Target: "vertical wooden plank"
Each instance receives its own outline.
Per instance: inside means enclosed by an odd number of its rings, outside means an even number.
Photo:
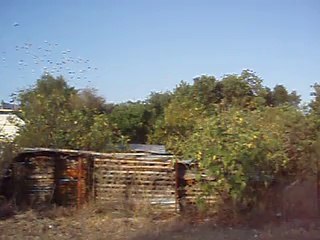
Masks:
[[[83,176],[82,171],[82,165],[83,165],[82,161],[82,157],[79,157],[78,160],[78,171],[77,188],[77,207],[79,208],[82,203],[82,174]]]
[[[180,212],[180,206],[179,189],[179,167],[178,160],[175,160],[174,165],[175,182],[175,211],[176,213]]]
[[[92,180],[92,200],[95,201],[96,201],[97,195],[96,184],[97,186],[97,179],[96,174],[97,176],[97,170],[99,169],[96,169],[96,156],[93,156],[91,161],[93,162],[91,162],[92,170],[91,174]]]

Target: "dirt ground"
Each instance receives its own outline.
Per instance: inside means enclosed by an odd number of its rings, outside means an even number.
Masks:
[[[121,211],[107,212],[91,208],[86,208],[79,211],[70,211],[70,209],[58,208],[47,211],[37,212],[31,210],[19,213],[5,219],[0,220],[0,239],[57,239],[61,240],[68,239],[90,239],[95,240],[102,239],[115,240],[119,239],[128,240],[138,240],[142,239],[153,240],[207,240],[211,239],[216,240],[243,240],[257,239],[264,240],[311,240],[320,239],[320,219],[298,220],[279,223],[270,223],[260,227],[256,228],[242,226],[232,227],[220,226],[208,219],[200,221],[191,221],[190,217],[142,214],[131,212],[130,213]]]

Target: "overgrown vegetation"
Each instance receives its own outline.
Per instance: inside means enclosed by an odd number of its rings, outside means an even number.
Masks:
[[[277,85],[272,89],[263,85],[263,80],[255,73],[249,70],[245,70],[240,74],[226,75],[220,79],[206,75],[195,78],[192,84],[182,82],[171,92],[153,93],[144,101],[109,104],[92,89],[79,90],[72,87],[61,77],[55,78],[49,75],[42,76],[33,87],[20,91],[17,98],[21,106],[21,116],[25,123],[16,139],[19,146],[30,147],[68,148],[101,151],[106,151],[110,145],[122,145],[128,143],[141,143],[164,144],[175,156],[195,160],[204,172],[216,181],[206,182],[203,188],[205,193],[217,195],[223,203],[230,202],[236,212],[240,209],[252,209],[263,197],[264,193],[276,182],[280,182],[284,179],[288,182],[303,178],[316,172],[320,152],[320,84],[313,85],[313,100],[307,105],[302,106],[300,98],[296,91],[290,92],[282,85]]]
[[[73,149],[104,151],[108,145],[112,144],[125,142],[125,139],[118,130],[116,126],[110,122],[108,116],[106,115],[107,107],[103,98],[97,95],[95,91],[91,89],[78,90],[69,86],[65,80],[61,77],[55,78],[49,75],[44,75],[33,87],[23,90],[19,93],[17,98],[21,105],[21,116],[25,123],[16,139],[17,143],[21,146],[26,147],[70,148]]]
[[[5,172],[9,165],[16,152],[18,151],[18,147],[12,142],[4,137],[1,137],[0,135],[0,178],[2,178],[5,174]],[[1,186],[1,181],[0,183],[0,188]]]

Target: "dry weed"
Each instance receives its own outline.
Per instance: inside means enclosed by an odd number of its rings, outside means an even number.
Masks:
[[[197,219],[190,216],[173,216],[162,214],[156,214],[152,209],[140,215],[137,210],[123,209],[120,203],[113,205],[108,205],[100,203],[95,204],[87,205],[80,209],[69,209],[56,207],[38,212],[31,210],[19,213],[10,218],[4,220],[0,220],[0,239],[57,239],[61,240],[68,239],[88,239],[97,240],[101,239],[120,240],[138,240],[142,239],[151,240],[207,240],[211,239],[218,240],[248,240],[252,239],[271,240],[319,239],[320,233],[320,219],[297,220],[280,224],[272,223],[259,228],[254,228],[246,226],[240,226],[232,227],[222,226],[208,219]]]

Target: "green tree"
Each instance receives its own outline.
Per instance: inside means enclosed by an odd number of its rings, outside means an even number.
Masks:
[[[20,92],[18,98],[21,104],[22,117],[25,122],[25,126],[21,130],[17,138],[17,142],[24,147],[68,148],[103,151],[107,145],[116,142],[121,141],[121,137],[118,132],[115,126],[109,122],[107,116],[103,113],[105,105],[105,101],[92,90],[85,89],[81,91],[69,86],[65,80],[61,77],[55,78],[49,75],[43,75],[33,86]],[[98,128],[102,132],[97,131]]]
[[[147,97],[146,103],[148,107],[153,113],[153,118],[156,119],[159,117],[163,117],[165,108],[168,106],[171,100],[172,96],[171,92],[163,92],[165,93],[159,92],[152,92],[148,98]]]
[[[300,103],[301,100],[299,94],[298,96],[296,91],[292,91],[291,93],[288,93],[287,89],[282,85],[276,85],[273,90],[272,93],[272,97],[271,104],[274,106],[280,106],[286,104],[297,107]]]
[[[171,101],[172,97],[172,93],[170,92],[163,92],[165,93],[157,92],[152,92],[146,101],[147,107],[150,112],[151,112],[151,117],[149,120],[149,127],[148,131],[147,138],[148,143],[155,144],[164,144],[165,142],[164,135],[164,131],[165,125],[164,127],[165,119],[165,109],[167,108]]]
[[[222,110],[237,106],[247,108],[255,108],[266,103],[264,99],[266,91],[262,84],[262,80],[250,70],[245,70],[239,75],[228,75],[219,80],[212,76],[203,75],[194,79],[193,85],[185,82],[181,82],[172,93],[170,102],[166,107],[164,113],[164,117],[155,122],[154,130],[149,138],[150,142],[166,144],[168,148],[176,153],[180,152],[178,145],[191,134],[197,121],[208,116],[214,116]]]
[[[181,148],[185,158],[196,159],[201,169],[205,171],[207,175],[216,180],[203,183],[204,190],[209,194],[215,194],[220,197],[222,202],[231,200],[235,203],[248,208],[252,207],[261,200],[263,195],[274,181],[280,181],[284,178],[288,181],[301,177],[315,170],[315,163],[312,159],[312,131],[306,118],[301,112],[293,107],[286,107],[272,108],[268,107],[250,111],[244,109],[232,108],[217,115],[209,117],[197,122],[192,134],[183,143]]]
[[[119,104],[115,106],[109,116],[110,122],[118,127],[120,131],[124,136],[128,137],[130,143],[146,143],[147,141],[148,134],[150,127],[150,120],[152,116],[152,112],[149,110],[145,102],[128,102],[126,103]]]
[[[320,159],[320,153],[319,149],[320,143],[320,85],[319,83],[315,83],[312,87],[313,87],[313,93],[312,91],[311,95],[313,98],[311,102],[309,104],[309,111],[308,115],[309,121],[312,124],[315,142],[314,148],[315,146],[315,154],[317,159]]]
[[[320,84],[318,83],[316,83],[312,86],[314,91],[311,94],[312,98],[313,97],[315,98],[310,102],[309,107],[310,105],[311,111],[312,113],[319,116],[320,114]]]
[[[216,104],[220,103],[223,97],[222,86],[221,82],[217,81],[215,77],[203,75],[203,76],[194,79],[194,82],[192,87],[193,89],[193,99],[204,106],[205,109],[209,110],[214,108],[214,104]]]
[[[93,112],[103,114],[101,113],[106,113],[110,112],[110,105],[108,105],[103,97],[99,96],[96,89],[90,88],[86,88],[79,91],[71,97],[70,101],[71,101],[72,108],[77,109],[85,109],[90,110]]]
[[[165,107],[164,118],[156,122],[155,129],[153,133],[150,137],[150,141],[154,143],[161,143],[166,144],[167,148],[172,151],[178,153],[179,149],[180,142],[188,136],[192,131],[194,127],[197,120],[204,111],[203,105],[196,100],[192,85],[185,82],[181,82],[176,88],[173,92],[170,102],[166,108]]]

